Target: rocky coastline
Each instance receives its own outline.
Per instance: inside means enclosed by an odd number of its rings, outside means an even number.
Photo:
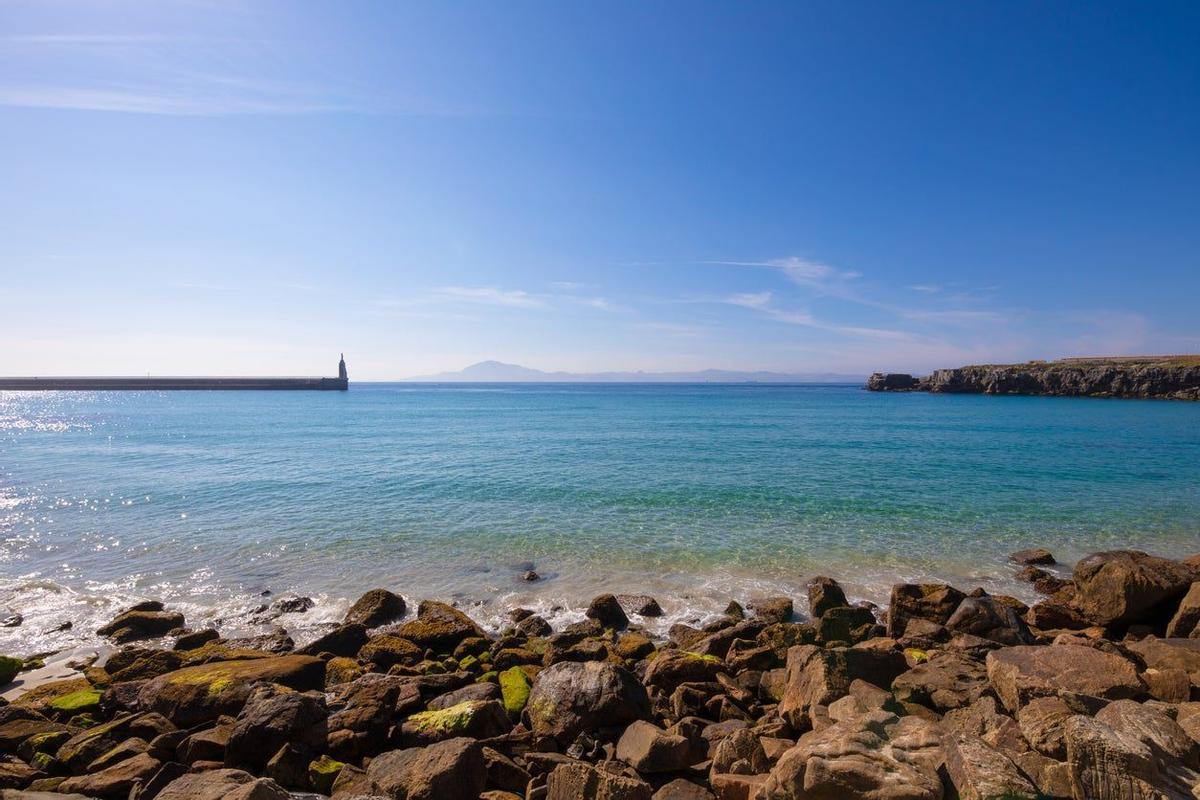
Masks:
[[[1043,568],[1055,561],[1046,550],[1013,553],[1013,569],[1045,598],[1030,606],[1013,597],[942,584],[896,584],[886,609],[849,601],[837,581],[823,576],[809,581],[806,598],[776,597],[731,601],[723,617],[705,625],[676,624],[662,640],[646,635],[644,623],[662,612],[653,597],[601,595],[591,602],[584,621],[556,629],[532,611],[512,608],[509,628],[492,635],[451,604],[425,600],[413,612],[401,594],[371,589],[318,639],[298,649],[284,631],[252,639],[223,639],[214,629],[190,630],[182,614],[151,600],[131,607],[99,630],[115,647],[105,660],[80,665],[77,676],[40,685],[0,706],[0,799],[129,798],[133,800],[294,800],[390,798],[397,800],[803,800],[938,800],[953,798],[1200,798],[1200,556],[1175,561],[1135,551],[1104,551],[1080,560],[1067,580]],[[27,665],[0,656],[0,683],[10,682]],[[274,605],[309,604],[307,598],[287,598]]]
[[[1069,396],[1200,400],[1200,356],[1164,356],[1160,357],[1074,358],[1053,361],[1033,361],[1022,364],[1002,365],[975,365],[937,370],[924,378],[902,373],[875,373],[869,377],[866,387],[870,391]]]

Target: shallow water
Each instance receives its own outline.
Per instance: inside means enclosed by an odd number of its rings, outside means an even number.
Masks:
[[[785,591],[802,599],[805,581],[818,572],[839,578],[855,596],[883,602],[894,580],[940,579],[1033,597],[1013,579],[1007,553],[1026,546],[1048,546],[1066,563],[1097,549],[1132,546],[1172,556],[1200,552],[1200,404],[1128,400],[875,394],[848,386],[700,385],[471,385],[355,384],[349,392],[0,393],[0,605],[25,616],[21,627],[0,629],[0,652],[27,653],[92,642],[90,632],[135,598],[158,597],[184,609],[193,628],[216,622],[227,632],[246,628],[246,611],[290,592],[314,597],[316,609],[279,620],[302,640],[322,622],[340,618],[350,599],[378,584],[411,598],[448,598],[495,625],[512,604],[536,606],[561,619],[575,619],[588,598],[602,591],[654,593],[673,621],[717,612],[731,599]],[[531,567],[543,577],[532,585],[519,579]],[[71,632],[49,632],[65,620],[74,622]]]

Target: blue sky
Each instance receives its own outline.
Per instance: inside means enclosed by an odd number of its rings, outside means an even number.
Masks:
[[[1200,351],[1200,3],[990,2],[327,3],[8,0],[0,10],[0,341],[0,373],[322,373],[345,351],[354,377],[383,379],[457,368],[489,358],[566,371],[722,368],[862,372],[1070,355]]]

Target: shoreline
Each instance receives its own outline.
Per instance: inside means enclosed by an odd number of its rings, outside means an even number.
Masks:
[[[61,656],[24,678],[28,692],[0,686],[12,706],[0,706],[0,740],[12,754],[6,779],[16,788],[113,796],[192,796],[201,786],[254,787],[255,797],[288,800],[290,790],[340,798],[369,794],[449,800],[564,800],[602,796],[649,800],[791,800],[840,786],[845,798],[865,798],[897,782],[918,800],[974,795],[999,783],[1005,797],[1087,797],[1114,780],[1136,780],[1141,792],[1200,785],[1200,554],[1174,561],[1131,550],[1094,553],[1068,569],[1038,547],[1009,557],[1041,599],[1029,605],[1011,596],[939,583],[897,583],[884,606],[852,600],[835,579],[817,576],[801,595],[736,599],[713,618],[674,622],[660,635],[650,630],[665,611],[654,597],[598,595],[574,621],[550,622],[530,608],[507,608],[501,631],[482,628],[472,609],[371,589],[312,641],[295,642],[282,630],[268,636],[226,638],[158,601],[137,603],[100,628],[106,651],[80,671],[64,672]],[[1123,761],[1089,756],[1158,747],[1155,768],[1130,774]],[[276,597],[263,604],[276,619],[315,607],[308,597]]]

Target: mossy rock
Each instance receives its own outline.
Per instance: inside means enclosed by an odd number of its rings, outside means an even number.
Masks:
[[[476,681],[478,683],[498,683],[498,672],[493,669],[482,674]]]
[[[337,761],[323,754],[319,759],[312,761],[308,768],[308,776],[314,790],[319,793],[328,795],[332,793],[332,786],[345,765],[343,762]]]
[[[364,670],[354,659],[345,657],[335,657],[326,662],[326,687],[333,686],[338,684],[351,682],[364,674]]]
[[[622,658],[632,660],[637,660],[650,655],[655,651],[655,646],[652,640],[642,634],[634,632],[623,633],[618,639],[615,648],[615,653]]]
[[[59,713],[68,715],[81,714],[86,714],[99,711],[102,692],[95,688],[88,688],[69,693],[55,698],[49,702],[50,708]]]
[[[527,702],[531,688],[531,682],[525,671],[518,665],[499,673],[498,678],[505,709],[511,718],[517,719]]]
[[[93,688],[87,679],[82,677],[77,677],[57,681],[53,681],[34,688],[18,697],[12,704],[16,706],[33,709],[41,713],[47,713],[51,711],[50,704],[55,698],[79,691]]]
[[[443,664],[433,661],[424,661],[416,666],[419,673],[424,674],[443,674],[449,671]]]
[[[479,659],[473,655],[467,655],[458,661],[457,665],[460,670],[465,671],[472,671],[479,665]]]
[[[0,656],[0,685],[4,685],[13,681],[18,674],[23,669],[24,662],[20,659],[7,656]]]
[[[22,752],[27,752],[51,754],[56,753],[60,746],[72,737],[72,733],[68,730],[55,730],[33,735],[22,743]]]
[[[467,700],[444,709],[427,711],[412,715],[402,725],[402,739],[404,746],[420,746],[461,736],[478,739],[496,736],[511,730],[511,724],[501,704],[494,700]]]
[[[61,773],[66,771],[65,766],[49,753],[39,751],[33,755],[29,762],[31,766],[40,771],[47,774]]]
[[[94,727],[100,724],[100,720],[95,717],[91,712],[74,715],[67,720],[67,724],[72,727],[86,729]]]
[[[21,668],[21,672],[30,671],[43,668],[45,667],[45,663],[42,658],[32,657],[31,658],[25,659]]]
[[[906,648],[904,651],[905,656],[912,660],[913,662],[918,664],[927,662],[929,659],[929,654],[924,650],[917,648]]]

